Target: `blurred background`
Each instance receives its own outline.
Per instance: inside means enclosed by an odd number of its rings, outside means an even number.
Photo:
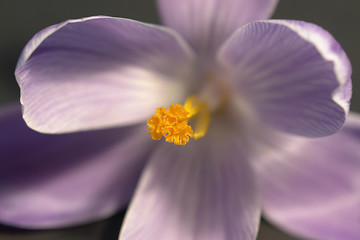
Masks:
[[[1,0],[0,6],[0,106],[12,102],[19,100],[19,90],[13,73],[19,56],[22,49],[30,38],[38,31],[50,25],[69,19],[79,18],[96,15],[104,15],[129,18],[151,23],[160,23],[156,10],[155,0],[109,0],[105,1],[89,0],[64,0],[60,1],[44,0]],[[353,94],[351,110],[360,113],[360,68],[360,13],[360,0],[281,0],[272,18],[281,19],[293,19],[311,22],[321,26],[330,32],[340,43],[351,60],[353,68]],[[0,240],[95,240],[117,240],[125,209],[116,215],[109,219],[88,225],[65,229],[56,230],[34,231],[22,230],[0,225]],[[297,239],[285,234],[263,221],[260,228],[258,240],[293,240]]]

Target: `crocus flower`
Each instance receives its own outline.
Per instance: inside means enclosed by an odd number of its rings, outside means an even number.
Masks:
[[[21,89],[23,117],[29,127],[43,133],[62,134],[58,135],[41,134],[27,128],[22,120],[19,106],[9,106],[1,111],[0,119],[2,166],[0,170],[0,222],[26,228],[63,227],[106,218],[130,202],[119,239],[211,240],[256,239],[261,214],[281,228],[303,238],[334,240],[359,240],[360,166],[358,145],[360,136],[360,116],[351,113],[341,132],[328,138],[342,127],[348,114],[351,94],[351,65],[343,50],[330,34],[314,24],[287,20],[260,20],[269,17],[278,1],[271,0],[157,0],[164,26],[157,26],[126,19],[100,16],[68,21],[47,28],[35,35],[25,47],[16,68],[16,77]]]

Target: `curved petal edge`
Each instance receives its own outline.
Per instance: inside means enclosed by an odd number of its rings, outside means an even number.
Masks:
[[[174,31],[167,28],[126,19],[99,16],[75,20],[71,20],[47,28],[35,35],[22,52],[15,73],[20,88],[25,120],[30,127],[39,131],[47,133],[65,133],[123,126],[139,123],[149,117],[157,107],[183,101],[187,81],[192,71],[193,52],[184,40]]]
[[[338,42],[326,31],[313,24],[299,21],[283,20],[270,20],[253,22],[239,29],[223,44],[218,53],[217,59],[227,70],[237,98],[265,123],[280,130],[297,135],[309,137],[322,137],[336,133],[342,126],[348,113],[352,91],[351,84],[351,65],[345,53]]]

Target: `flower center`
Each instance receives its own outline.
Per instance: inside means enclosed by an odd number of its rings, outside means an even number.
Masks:
[[[192,138],[197,139],[202,137],[206,134],[210,121],[210,112],[208,106],[204,103],[194,96],[190,96],[186,101],[184,105],[176,104],[177,105],[171,104],[168,110],[164,107],[157,108],[156,112],[147,122],[149,133],[153,140],[160,140],[163,135],[167,142],[171,142],[177,145],[184,145]],[[194,129],[188,124],[191,119],[195,119],[195,125]]]

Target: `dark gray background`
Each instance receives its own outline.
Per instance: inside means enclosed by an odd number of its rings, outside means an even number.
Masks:
[[[106,1],[88,0],[64,0],[60,1],[44,0],[1,0],[0,5],[0,106],[9,102],[18,101],[19,97],[19,91],[13,73],[19,54],[26,43],[36,32],[50,25],[58,23],[68,19],[85,17],[95,15],[105,15],[130,18],[151,23],[159,23],[154,0],[110,0]],[[351,109],[353,111],[360,112],[360,75],[359,71],[360,61],[360,13],[360,1],[356,0],[282,0],[279,5],[273,17],[279,19],[292,19],[303,20],[315,23],[328,30],[341,44],[347,53],[353,65],[353,95]],[[28,231],[15,229],[0,225],[0,240],[94,240],[102,239],[107,240],[117,239],[118,234],[124,211],[111,218],[94,224],[67,229],[40,231]],[[262,223],[258,240],[291,240],[295,239],[280,232],[263,221]]]

